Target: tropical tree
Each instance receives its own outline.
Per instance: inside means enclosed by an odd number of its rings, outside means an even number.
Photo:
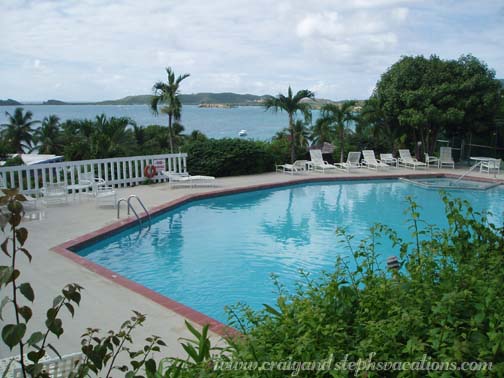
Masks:
[[[60,124],[60,120],[58,116],[54,115],[50,115],[49,117],[45,117],[42,122],[41,127],[34,132],[35,140],[37,144],[38,152],[44,154],[54,154],[59,155],[62,151],[61,135]]]
[[[157,116],[159,113],[168,114],[168,120],[169,142],[171,154],[174,150],[174,135],[172,127],[172,121],[180,121],[182,105],[179,96],[179,87],[181,82],[191,75],[189,74],[180,75],[176,78],[173,70],[169,67],[166,68],[167,78],[167,82],[158,82],[154,84],[153,89],[154,95],[151,101],[151,109]]]
[[[337,133],[340,145],[340,162],[343,162],[344,158],[345,130],[347,127],[349,122],[356,119],[353,109],[356,103],[355,101],[345,101],[340,105],[331,103],[323,105],[321,109],[321,123],[327,123],[329,127],[336,131]]]
[[[293,163],[296,159],[296,142],[295,117],[298,112],[302,113],[307,124],[311,121],[311,107],[309,103],[301,101],[310,98],[314,98],[314,93],[308,90],[300,90],[294,96],[290,86],[289,85],[287,96],[280,94],[276,97],[269,98],[264,101],[263,105],[267,110],[272,109],[275,111],[284,111],[288,114],[289,122],[288,130],[290,134],[291,152],[291,160]]]
[[[325,142],[332,143],[335,138],[335,133],[333,128],[331,127],[331,123],[326,119],[322,118],[318,118],[317,120],[311,129],[311,133],[310,138],[315,145],[321,145]]]
[[[420,141],[426,152],[433,153],[439,135],[464,138],[475,133],[484,134],[489,132],[489,128],[493,125],[499,102],[500,84],[495,78],[495,72],[473,56],[467,55],[455,60],[443,60],[436,56],[427,57],[419,56],[402,58],[388,69],[382,76],[373,93],[372,98],[383,113],[389,126],[393,129],[395,134],[407,134],[411,146]],[[394,129],[400,129],[399,133]]]
[[[13,115],[8,112],[4,112],[8,119],[8,123],[0,125],[3,138],[7,141],[8,145],[17,153],[22,153],[26,150],[28,151],[32,149],[33,137],[33,126],[41,122],[32,120],[33,114],[31,111],[24,112],[23,108],[18,107],[15,110]]]

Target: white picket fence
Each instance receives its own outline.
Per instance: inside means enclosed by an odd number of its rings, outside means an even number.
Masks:
[[[116,187],[123,187],[136,185],[145,182],[144,169],[146,165],[150,165],[156,160],[164,160],[166,171],[183,173],[187,172],[187,154],[183,153],[176,154],[166,154],[115,158],[52,163],[23,166],[0,167],[0,176],[3,186],[10,188],[19,188],[21,192],[27,194],[38,195],[41,189],[48,183],[62,183],[70,187],[78,183],[80,173],[93,173],[95,177],[99,177],[105,179],[108,185]],[[165,177],[158,171],[156,176],[151,179],[156,182],[166,181]]]

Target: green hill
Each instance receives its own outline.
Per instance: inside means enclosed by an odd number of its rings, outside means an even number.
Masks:
[[[502,87],[503,89],[504,87],[504,79],[497,79],[500,83]]]
[[[0,106],[15,106],[22,105],[21,103],[12,99],[8,99],[6,100],[0,100]]]
[[[110,100],[92,103],[94,105],[142,105],[149,104],[152,96],[150,95],[136,95],[134,96],[128,96],[121,99],[115,100]]]
[[[265,96],[259,96],[248,94],[238,94],[228,92],[224,93],[208,93],[186,94],[181,94],[180,97],[182,104],[187,105],[212,104],[224,104],[247,105],[251,105],[258,104]],[[93,103],[97,105],[142,105],[149,104],[152,97],[151,95],[137,95],[133,96],[129,96],[116,100],[111,100]]]

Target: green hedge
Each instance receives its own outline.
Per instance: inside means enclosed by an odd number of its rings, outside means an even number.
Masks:
[[[226,139],[219,139],[197,140],[187,145],[184,149],[188,154],[188,171],[193,175],[209,175],[218,177],[243,175],[261,173],[274,170],[274,158],[268,147],[268,144],[264,142],[228,138]]]

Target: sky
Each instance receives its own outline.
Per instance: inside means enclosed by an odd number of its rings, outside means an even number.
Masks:
[[[130,95],[151,93],[154,82],[166,79],[165,67],[172,67],[177,74],[189,73],[190,77],[182,82],[181,93],[214,92],[229,92],[273,95],[286,92],[289,85],[295,90],[310,89],[320,98],[341,99],[364,99],[369,96],[383,72],[404,55],[437,55],[444,59],[455,59],[464,54],[472,54],[494,69],[498,78],[504,78],[504,2],[500,0],[284,0],[58,0],[0,0],[0,99],[11,98],[22,101],[57,99],[68,101],[86,101],[115,99]]]

